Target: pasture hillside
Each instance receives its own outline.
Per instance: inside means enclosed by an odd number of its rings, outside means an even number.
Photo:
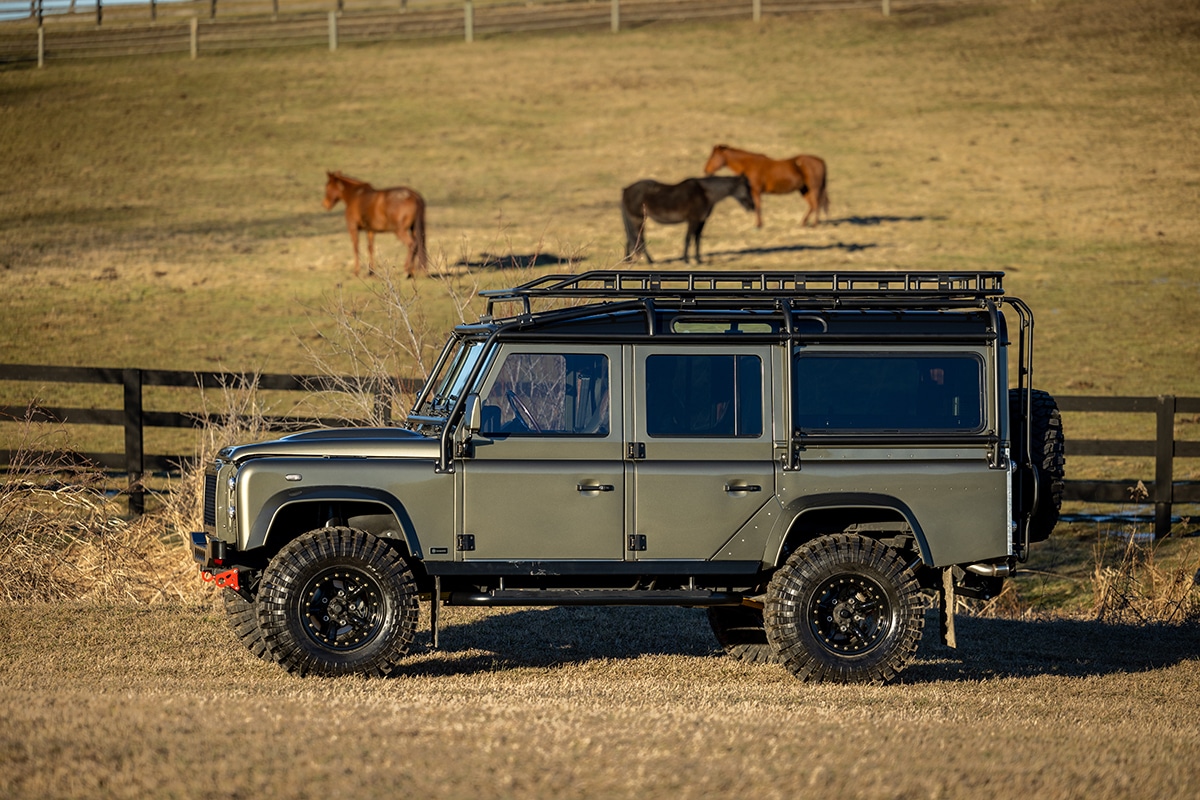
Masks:
[[[1039,383],[1057,393],[1200,394],[1200,288],[1194,256],[1200,239],[1200,10],[1192,0],[1052,0],[1045,2],[903,9],[887,19],[876,12],[813,13],[754,22],[656,25],[621,33],[502,36],[476,41],[252,52],[199,58],[164,56],[65,63],[0,71],[0,139],[6,159],[0,205],[0,348],[9,362],[305,372],[313,366],[304,344],[319,341],[331,297],[363,298],[374,284],[350,278],[350,246],[340,213],[319,208],[325,169],[338,169],[381,185],[412,184],[429,200],[429,242],[437,264],[463,292],[514,279],[504,264],[531,263],[537,271],[613,267],[625,244],[616,204],[622,186],[642,177],[673,181],[699,173],[713,143],[724,142],[780,156],[808,151],[829,161],[832,217],[818,229],[799,228],[804,205],[798,196],[766,198],[763,229],[732,203],[719,207],[704,237],[712,268],[821,269],[1005,269],[1009,288],[1040,312]],[[668,268],[679,268],[683,229],[651,226],[649,248]],[[451,301],[422,285],[422,304],[434,330],[457,321]],[[380,247],[390,264],[403,255],[393,237]]]

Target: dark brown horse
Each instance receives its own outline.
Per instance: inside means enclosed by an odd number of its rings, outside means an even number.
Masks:
[[[339,200],[345,204],[346,224],[353,243],[355,260],[354,275],[360,275],[359,231],[367,231],[369,256],[368,275],[374,272],[374,236],[376,232],[393,231],[409,250],[404,267],[406,275],[412,279],[418,270],[424,274],[427,270],[427,258],[425,242],[425,202],[419,193],[407,187],[398,187],[376,190],[368,183],[347,176],[339,172],[327,172],[328,177],[323,204],[325,209],[332,209]]]
[[[654,263],[645,247],[644,233],[647,218],[662,224],[688,223],[682,260],[688,262],[689,248],[694,241],[696,262],[701,264],[700,243],[701,232],[716,203],[732,195],[746,209],[752,211],[754,207],[749,184],[743,176],[690,178],[671,186],[651,180],[641,180],[624,188],[622,195],[622,214],[627,237],[626,259],[635,259],[638,254],[645,255],[647,262]]]
[[[799,155],[789,159],[775,160],[761,154],[741,150],[724,145],[715,145],[705,167],[705,174],[710,175],[723,167],[727,167],[737,174],[744,175],[749,179],[758,227],[762,227],[761,206],[761,194],[766,193],[789,193],[797,190],[806,198],[809,208],[802,221],[802,225],[807,225],[811,217],[814,226],[818,224],[821,211],[828,215],[828,197],[826,185],[826,164],[819,156]]]

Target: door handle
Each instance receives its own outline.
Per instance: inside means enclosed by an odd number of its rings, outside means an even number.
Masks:
[[[736,493],[743,492],[745,493],[758,492],[762,491],[761,486],[757,485],[741,485],[725,484],[724,489],[726,493]]]
[[[577,484],[577,491],[582,492],[610,492],[614,491],[614,486],[610,484],[581,484]]]

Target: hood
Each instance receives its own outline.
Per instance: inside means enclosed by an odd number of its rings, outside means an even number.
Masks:
[[[277,439],[258,443],[228,447],[221,450],[220,457],[232,461],[240,461],[251,458],[270,457],[332,457],[437,459],[440,454],[440,443],[438,439],[427,437],[402,428],[324,428],[291,434]]]

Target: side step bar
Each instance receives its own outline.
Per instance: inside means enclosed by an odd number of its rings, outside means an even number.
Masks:
[[[699,607],[742,605],[742,593],[693,590],[654,591],[553,589],[549,590],[521,589],[508,589],[485,592],[449,592],[446,601],[446,605],[473,606],[694,606]]]

